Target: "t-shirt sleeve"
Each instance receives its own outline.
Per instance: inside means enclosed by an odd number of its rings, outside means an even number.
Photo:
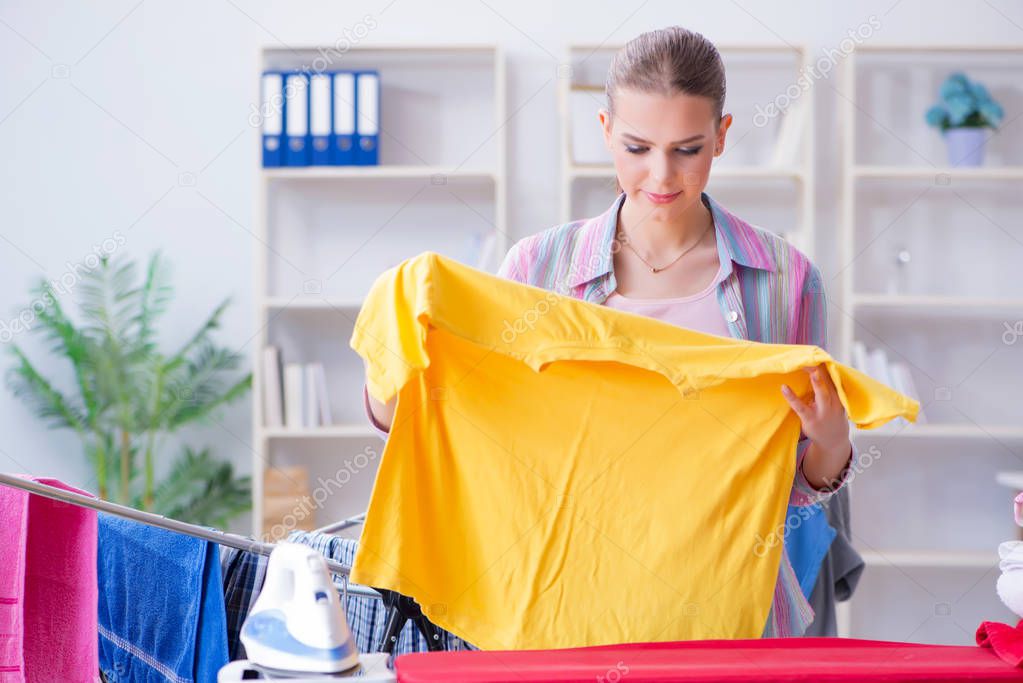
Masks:
[[[426,346],[427,325],[431,294],[428,276],[429,259],[416,257],[386,271],[377,278],[368,294],[355,323],[350,345],[366,362],[366,386],[370,395],[384,403],[388,402],[414,374],[427,366],[429,362]]]

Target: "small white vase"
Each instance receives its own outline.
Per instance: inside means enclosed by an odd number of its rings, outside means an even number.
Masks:
[[[986,139],[986,128],[951,128],[944,132],[946,143],[949,164],[953,167],[978,167],[983,165]]]

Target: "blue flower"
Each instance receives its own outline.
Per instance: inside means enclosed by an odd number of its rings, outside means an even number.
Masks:
[[[980,112],[983,116],[993,127],[999,125],[1004,114],[1002,107],[993,101],[988,100],[980,104],[979,109]]]
[[[938,103],[929,108],[925,114],[925,119],[929,125],[942,129],[964,127],[968,121],[970,126],[984,126],[997,127],[1003,118],[1004,112],[1001,106],[993,100],[989,91],[983,84],[971,80],[962,72],[950,73],[940,87],[940,99]]]
[[[975,99],[978,105],[982,104],[991,100],[990,94],[984,85],[975,81],[970,84],[969,89],[970,92]]]
[[[956,94],[946,98],[946,105],[949,115],[949,124],[954,127],[959,126],[966,120],[975,109],[975,105],[973,99],[970,95],[964,93],[962,94]]]
[[[925,118],[928,124],[933,127],[940,127],[947,122],[948,112],[942,105],[933,105],[926,111]]]
[[[946,100],[955,95],[968,93],[970,83],[968,78],[959,71],[948,76],[940,89],[940,96]]]

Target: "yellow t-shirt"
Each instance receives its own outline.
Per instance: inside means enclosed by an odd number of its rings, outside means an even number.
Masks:
[[[350,345],[366,360],[368,393],[384,402],[398,395],[393,425],[382,456],[352,574],[356,583],[394,590],[416,599],[431,622],[484,649],[554,648],[628,642],[760,637],[770,608],[783,546],[761,541],[781,532],[793,479],[800,422],[780,391],[782,382],[804,397],[811,391],[804,367],[825,363],[852,422],[869,429],[899,416],[915,419],[920,404],[835,361],[819,347],[760,343],[705,334],[499,278],[428,251],[389,269],[377,279],[357,319]]]

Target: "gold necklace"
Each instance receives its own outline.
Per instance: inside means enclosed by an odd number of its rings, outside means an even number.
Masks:
[[[713,220],[710,225],[706,228],[697,240],[683,251],[674,259],[666,265],[659,268],[654,266],[644,259],[639,253],[631,244],[631,239],[627,233],[625,243],[636,255],[636,256],[648,266],[654,274],[663,271],[676,263],[687,253],[698,245],[709,230],[713,225]]]

